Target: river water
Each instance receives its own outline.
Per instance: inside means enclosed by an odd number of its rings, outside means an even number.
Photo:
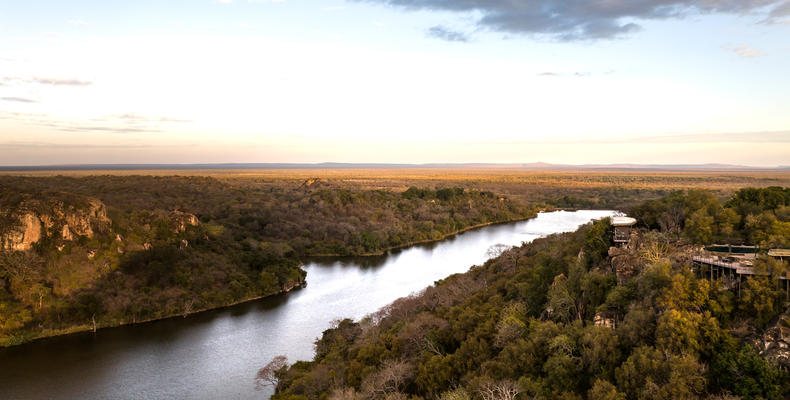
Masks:
[[[290,361],[312,359],[313,343],[334,319],[345,317],[358,319],[401,297],[420,290],[449,275],[467,271],[470,266],[484,263],[488,249],[495,244],[517,245],[553,233],[571,231],[593,219],[614,215],[612,211],[584,210],[575,212],[560,211],[540,214],[533,220],[485,227],[466,232],[436,243],[415,246],[378,257],[319,260],[306,265],[308,283],[305,288],[286,294],[181,318],[175,318],[148,323],[45,339],[24,345],[0,350],[0,399],[266,399],[271,392],[255,392],[253,380],[257,370],[278,354],[285,354]]]

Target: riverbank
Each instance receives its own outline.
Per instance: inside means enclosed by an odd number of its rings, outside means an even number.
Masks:
[[[13,342],[13,338],[9,339],[12,343],[8,344],[4,342],[0,344],[0,348],[5,348],[22,345],[50,338],[88,332],[93,331],[93,332],[133,325],[139,325],[147,323],[177,318],[181,317],[184,318],[210,311],[215,311],[266,298],[282,295],[307,286],[306,278],[298,282],[275,293],[268,294],[250,297],[217,306],[208,307],[192,310],[188,312],[127,322],[121,321],[114,324],[84,324],[62,329],[42,332],[41,334],[22,339],[21,341]]]
[[[399,250],[417,245],[434,243],[439,242],[469,231],[485,227],[498,225],[525,221],[536,218],[538,213],[542,212],[565,211],[572,211],[561,209],[541,209],[533,214],[522,218],[517,218],[500,221],[495,221],[472,225],[443,235],[439,238],[408,242],[408,243],[396,246],[392,246],[378,251],[354,255],[350,255],[350,257],[369,257],[382,256],[393,250]],[[332,257],[349,257],[349,255],[333,254],[320,254],[310,255],[309,257],[323,258]]]
[[[228,398],[247,400],[267,398],[270,392],[255,390],[253,380],[256,372],[275,356],[284,354],[291,361],[313,359],[315,340],[339,318],[361,319],[400,298],[418,292],[450,276],[466,272],[474,265],[483,265],[488,258],[487,251],[494,244],[519,245],[547,235],[574,230],[580,225],[611,214],[604,211],[543,213],[527,221],[483,227],[431,246],[415,246],[380,257],[306,260],[307,286],[286,295],[266,298],[217,311],[210,311],[184,318],[172,318],[153,323],[128,325],[93,334],[88,333],[50,338],[26,345],[0,349],[0,380],[14,385],[0,385],[0,398],[82,398],[87,400],[113,398],[180,398],[203,399]]]
[[[279,292],[250,297],[223,304],[157,317],[131,321],[120,321],[113,323],[82,324],[61,329],[44,331],[29,337],[21,336],[13,337],[0,343],[0,347],[12,347],[48,338],[121,327],[131,325],[135,325],[181,317],[185,318],[189,316],[209,311],[218,310],[266,298],[284,294],[305,286],[306,278]],[[389,247],[376,252],[358,254],[351,257],[369,257],[382,256],[393,250],[400,250],[423,244],[437,243],[466,232],[481,228],[525,221],[536,218],[540,212],[565,211],[551,208],[543,208],[523,217],[472,225],[443,235],[437,238],[410,242],[402,245]],[[319,258],[344,257],[339,254],[323,254],[309,256]]]

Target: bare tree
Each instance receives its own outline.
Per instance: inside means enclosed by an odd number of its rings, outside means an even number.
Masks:
[[[521,250],[520,248],[503,244],[495,244],[486,251],[486,256],[490,258],[498,258],[498,262],[501,268],[506,271],[512,271],[517,268],[519,259],[521,258]]]
[[[408,364],[401,361],[389,360],[384,362],[381,368],[375,373],[368,376],[362,384],[362,391],[366,397],[371,399],[384,398],[392,394],[398,394],[412,377],[412,372]]]
[[[507,245],[499,243],[501,244],[495,244],[489,247],[487,251],[486,252],[486,256],[490,258],[494,258],[498,257],[506,252],[507,250],[511,248],[512,247]]]
[[[442,349],[438,345],[430,336],[431,330],[440,331],[449,329],[449,323],[445,320],[428,313],[421,313],[412,321],[403,328],[400,335],[406,342],[405,350],[409,353],[414,355],[418,353],[422,350],[426,350],[441,356],[445,355]]]
[[[641,248],[639,253],[642,258],[649,264],[653,264],[658,262],[665,258],[668,253],[668,246],[664,243],[658,240],[657,235],[651,235],[651,237],[647,239],[643,246]]]
[[[282,355],[278,355],[271,360],[271,361],[258,371],[254,380],[256,390],[261,390],[267,387],[267,386],[276,387],[279,378],[277,374],[288,365],[286,356]]]
[[[468,297],[471,293],[475,293],[486,287],[487,283],[485,279],[480,279],[472,274],[459,274],[451,277],[444,281],[441,286],[436,288],[437,290],[433,291],[434,296],[436,296],[436,305],[443,307],[450,307],[454,305],[459,301]]]
[[[331,392],[329,396],[329,400],[362,400],[365,398],[361,394],[357,393],[354,388],[338,388],[340,389],[335,389]]]
[[[683,209],[679,206],[674,206],[661,215],[658,222],[660,227],[662,231],[672,234],[679,234],[681,229],[684,217]]]
[[[493,382],[489,382],[482,385],[478,391],[478,393],[483,400],[514,400],[521,391],[517,383],[510,380],[502,380],[504,381]]]

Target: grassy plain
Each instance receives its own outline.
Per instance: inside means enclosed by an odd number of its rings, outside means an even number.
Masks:
[[[614,170],[592,169],[526,169],[498,167],[416,168],[259,169],[173,169],[131,170],[62,170],[40,171],[0,171],[0,174],[28,176],[55,176],[59,175],[77,177],[103,175],[126,176],[207,176],[236,185],[271,183],[288,186],[301,186],[305,181],[319,179],[322,185],[361,190],[390,190],[399,192],[411,187],[460,187],[479,190],[488,190],[523,201],[534,202],[553,202],[564,197],[568,198],[568,207],[613,206],[631,206],[646,199],[660,197],[673,190],[695,189],[708,189],[723,198],[744,187],[790,186],[790,170]]]

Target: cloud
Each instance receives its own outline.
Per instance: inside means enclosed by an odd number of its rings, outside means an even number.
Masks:
[[[155,122],[178,123],[185,123],[192,122],[191,120],[187,120],[167,117],[147,117],[132,113],[126,113],[124,114],[119,114],[110,116],[111,119],[115,119],[133,123]]]
[[[564,73],[551,71],[547,71],[545,72],[538,73],[539,78],[540,77],[553,77],[566,76],[583,77],[587,77],[592,76],[592,72],[582,72]],[[606,74],[609,74],[608,70]]]
[[[151,144],[82,144],[39,142],[13,142],[0,142],[0,148],[7,149],[88,149],[121,149],[144,148],[177,148],[196,147],[195,144],[164,145],[160,144],[155,145]]]
[[[468,42],[469,40],[466,34],[456,31],[451,30],[441,25],[437,25],[432,27],[427,30],[427,35],[436,38],[452,42]]]
[[[17,97],[2,97],[0,100],[12,102],[29,103],[37,103],[37,101],[35,100],[25,98]]]
[[[758,132],[725,133],[705,134],[667,135],[642,138],[636,138],[634,142],[651,143],[790,143],[790,131],[762,131]]]
[[[75,79],[50,78],[40,77],[23,78],[17,77],[3,77],[1,81],[6,82],[32,83],[55,86],[89,86],[93,84],[92,82]]]
[[[642,28],[636,21],[676,18],[697,14],[718,13],[742,15],[753,14],[762,16],[765,22],[776,21],[790,17],[790,0],[535,0],[529,1],[493,0],[353,0],[351,1],[382,4],[410,10],[446,11],[479,15],[475,25],[481,28],[499,32],[543,36],[563,41],[611,39],[625,36]]]
[[[55,86],[89,86],[93,83],[89,81],[83,81],[76,79],[65,79],[45,78],[35,77],[27,81],[30,82]]]
[[[47,114],[8,112],[0,111],[0,119],[9,119],[35,126],[42,127],[64,132],[128,133],[156,133],[163,132],[162,124],[181,123],[188,123],[193,121],[167,117],[147,117],[132,113],[113,115],[81,121],[67,121],[51,117]]]
[[[528,144],[532,145],[545,144],[559,145],[574,144],[606,145],[615,144],[696,144],[743,143],[790,143],[790,131],[758,131],[756,132],[714,133],[641,136],[617,137],[597,137],[585,139],[569,138],[549,138],[543,139],[506,142],[499,142],[493,143],[500,145],[523,145]],[[472,142],[468,144],[491,144],[494,142]]]
[[[52,126],[61,131],[70,132],[94,132],[117,133],[150,133],[163,132],[159,129],[136,127],[126,127],[122,126],[118,127],[110,126],[103,126],[75,124],[76,125],[56,126]]]
[[[756,58],[761,56],[764,54],[760,50],[756,49],[750,47],[745,45],[735,47],[731,50],[738,55],[745,58]]]

